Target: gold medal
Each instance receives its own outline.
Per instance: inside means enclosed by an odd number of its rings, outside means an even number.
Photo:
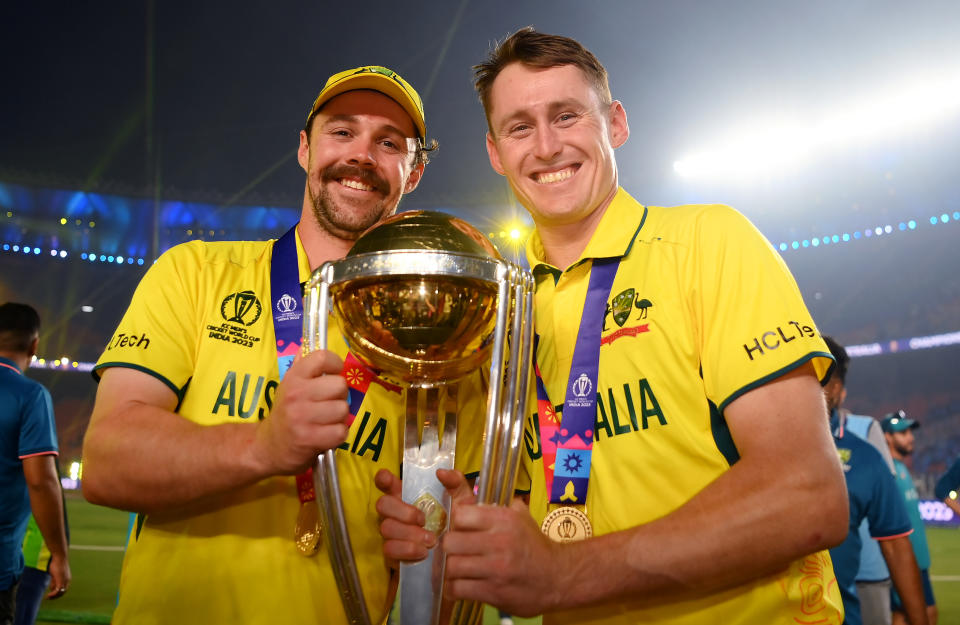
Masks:
[[[312,556],[319,550],[321,535],[321,529],[318,514],[318,506],[314,500],[309,500],[301,503],[298,513],[295,529],[295,543],[298,551],[305,556]]]
[[[592,527],[589,519],[585,513],[578,508],[569,506],[562,506],[555,509],[547,515],[542,524],[541,531],[553,541],[563,543],[583,540],[592,536]]]

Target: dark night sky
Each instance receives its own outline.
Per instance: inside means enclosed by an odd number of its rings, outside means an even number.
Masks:
[[[960,106],[943,121],[912,133],[825,149],[808,165],[781,170],[740,184],[684,180],[673,172],[673,161],[733,128],[777,115],[816,120],[848,102],[874,94],[899,92],[909,78],[937,71],[960,73],[960,4],[952,0],[915,3],[856,0],[838,2],[551,1],[510,0],[335,3],[303,0],[271,2],[20,2],[4,4],[0,56],[6,89],[0,103],[0,180],[36,179],[48,185],[149,194],[148,185],[158,179],[162,196],[174,200],[211,192],[239,203],[299,206],[304,180],[294,158],[298,132],[309,104],[329,73],[364,64],[384,64],[403,74],[425,97],[428,131],[442,146],[419,189],[405,206],[450,207],[472,212],[480,219],[500,218],[514,210],[505,183],[488,166],[483,140],[485,124],[471,84],[470,66],[483,58],[492,41],[524,25],[572,36],[587,44],[609,68],[614,96],[624,102],[631,123],[632,137],[618,153],[622,183],[642,202],[665,204],[716,200],[737,206],[766,231],[802,230],[817,222],[852,227],[908,210],[923,214],[918,205],[957,205],[960,198],[955,174],[960,141]]]

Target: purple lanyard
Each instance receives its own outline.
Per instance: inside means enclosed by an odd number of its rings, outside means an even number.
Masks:
[[[620,257],[593,259],[583,311],[570,370],[561,422],[556,419],[538,367],[535,363],[541,442],[545,477],[551,503],[584,505],[586,501],[589,482],[594,429],[596,421],[596,402],[601,338],[605,309],[619,265]]]
[[[272,311],[276,343],[279,377],[281,381],[300,349],[302,334],[302,296],[299,278],[299,265],[297,257],[296,236],[296,224],[273,244],[270,282]]]

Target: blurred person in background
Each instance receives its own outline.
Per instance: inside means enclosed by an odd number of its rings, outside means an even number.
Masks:
[[[17,592],[14,625],[33,625],[50,581],[49,567],[53,556],[45,543],[34,518],[32,514],[28,523],[23,542],[24,569]],[[64,502],[64,522],[68,543],[70,538],[66,507]]]
[[[939,478],[935,487],[935,496],[951,508],[956,516],[960,518],[960,501],[958,501],[958,491],[960,491],[960,457],[958,457],[944,475]]]
[[[913,480],[905,461],[914,452],[915,440],[914,430],[920,426],[919,422],[907,416],[903,409],[885,416],[881,422],[891,455],[894,460],[896,482],[902,495],[914,532],[909,536],[916,559],[921,572],[926,608],[930,625],[936,625],[938,612],[929,575],[931,560],[924,524],[919,508],[919,497]],[[905,616],[906,611],[901,597],[894,588],[891,592],[891,605],[893,612],[893,624],[900,625],[907,623],[913,623],[913,619]]]
[[[24,568],[23,541],[31,512],[50,551],[48,598],[58,598],[68,590],[71,579],[61,486],[56,461],[58,446],[51,396],[45,387],[23,375],[37,351],[39,342],[40,318],[35,309],[25,304],[9,302],[0,306],[0,502],[0,625],[11,625],[15,615],[17,591]]]
[[[846,540],[830,551],[845,607],[845,624],[850,625],[868,625],[891,622],[890,594],[892,585],[899,588],[913,617],[912,623],[926,623],[926,613],[920,574],[909,538],[912,529],[891,469],[881,452],[864,438],[852,432],[848,424],[861,425],[841,407],[846,395],[845,381],[850,360],[845,348],[830,336],[824,336],[836,363],[824,390],[838,454],[844,470],[850,506],[850,527]],[[863,557],[872,555],[872,548],[880,553],[882,569],[874,563],[865,570]],[[866,572],[873,583],[857,583],[856,578]]]

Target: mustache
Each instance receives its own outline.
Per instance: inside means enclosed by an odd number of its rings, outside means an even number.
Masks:
[[[348,165],[335,165],[324,169],[321,173],[321,181],[328,182],[343,178],[352,178],[360,180],[364,184],[370,186],[385,195],[389,193],[390,189],[389,183],[372,171]]]

